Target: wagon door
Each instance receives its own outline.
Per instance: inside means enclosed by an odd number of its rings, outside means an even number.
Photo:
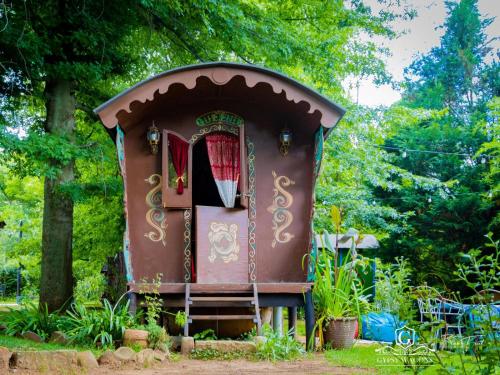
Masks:
[[[201,283],[248,283],[248,211],[246,153],[244,138],[243,126],[232,131],[218,131],[209,133],[193,147],[193,197],[195,232],[194,238],[196,282]]]
[[[248,283],[248,213],[247,209],[203,206],[196,206],[196,235],[197,253],[196,258],[197,282],[202,283]]]

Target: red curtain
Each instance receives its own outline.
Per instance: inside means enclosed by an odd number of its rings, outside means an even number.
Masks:
[[[234,207],[236,192],[240,174],[240,165],[239,138],[233,134],[225,133],[211,133],[206,136],[207,147],[212,173],[214,178],[220,195],[225,207]]]
[[[183,194],[184,186],[184,177],[183,177],[187,162],[188,156],[189,143],[185,141],[173,134],[168,134],[168,140],[169,148],[171,155],[171,160],[177,175],[177,194]]]

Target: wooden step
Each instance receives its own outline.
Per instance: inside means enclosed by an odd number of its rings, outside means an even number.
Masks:
[[[218,301],[243,302],[252,302],[254,299],[254,297],[224,297],[220,296],[208,297],[201,297],[193,296],[189,298],[192,301],[212,301],[216,302]]]
[[[189,319],[194,320],[252,320],[256,319],[256,315],[191,315],[190,314]]]
[[[189,332],[189,325],[195,320],[251,320],[256,324],[258,335],[261,335],[261,322],[257,288],[257,284],[246,284],[251,285],[251,289],[243,291],[231,288],[222,288],[218,285],[217,290],[212,289],[200,290],[192,290],[191,286],[197,285],[188,283],[185,286],[185,294],[184,299],[187,321],[184,327],[184,336],[188,338]],[[213,302],[221,303],[221,305],[226,304],[235,305],[234,308],[245,304],[254,305],[255,309],[255,314],[251,315],[190,315],[190,305],[196,302],[199,302],[198,306],[209,305]],[[247,294],[244,292],[253,292],[253,296],[228,296],[229,293],[236,294]],[[205,296],[193,296],[190,293],[201,294],[205,294]],[[213,294],[226,294],[225,296],[215,295]],[[212,294],[212,296],[206,296],[208,294]]]

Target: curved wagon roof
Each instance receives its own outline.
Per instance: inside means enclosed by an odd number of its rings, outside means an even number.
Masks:
[[[278,72],[255,65],[223,62],[213,62],[186,66],[167,71],[140,82],[134,86],[109,100],[94,110],[108,129],[114,128],[118,122],[118,114],[122,111],[132,113],[131,107],[133,103],[145,103],[153,100],[156,94],[166,94],[172,85],[177,84],[183,85],[189,90],[196,88],[201,77],[208,78],[214,85],[223,86],[236,77],[242,78],[248,88],[252,88],[261,83],[269,85],[275,94],[284,94],[287,100],[298,104],[304,101],[308,106],[308,113],[312,114],[316,112],[320,113],[320,124],[328,129],[334,127],[342,117],[345,112],[343,108],[312,89]]]

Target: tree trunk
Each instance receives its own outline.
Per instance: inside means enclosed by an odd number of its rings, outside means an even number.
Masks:
[[[40,293],[40,305],[46,304],[50,312],[65,306],[71,299],[73,291],[72,256],[73,204],[71,197],[59,190],[64,184],[71,183],[74,179],[74,159],[65,165],[61,165],[52,160],[51,165],[60,169],[56,177],[45,177],[44,190],[44,202],[42,244],[41,278]],[[46,131],[54,135],[65,137],[70,141],[74,141],[75,120],[74,122],[75,99],[72,93],[70,81],[59,79],[46,82],[45,94],[46,98]]]

